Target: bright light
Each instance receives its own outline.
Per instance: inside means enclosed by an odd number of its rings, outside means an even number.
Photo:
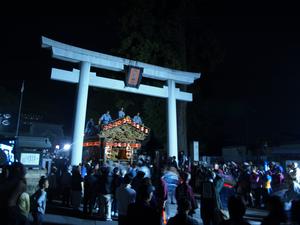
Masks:
[[[65,150],[70,150],[71,146],[70,144],[65,144],[63,148]]]
[[[60,147],[61,146],[57,145],[56,144],[55,149],[59,149]]]
[[[12,151],[14,149],[12,148],[14,147],[10,146],[4,144],[0,144],[0,149]]]

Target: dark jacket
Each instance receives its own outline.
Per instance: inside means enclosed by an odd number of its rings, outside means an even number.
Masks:
[[[160,225],[161,223],[161,219],[160,215],[155,208],[151,207],[151,205],[141,201],[135,203],[131,203],[128,207],[128,214],[127,212],[128,218],[128,224],[133,225],[147,224],[156,225]]]
[[[198,221],[192,217],[185,214],[178,214],[174,216],[175,217],[170,218],[167,224],[168,225],[200,225],[199,221]]]
[[[111,174],[109,173],[103,173],[100,178],[99,181],[100,189],[100,193],[105,195],[108,194],[112,194],[112,186],[113,178]]]

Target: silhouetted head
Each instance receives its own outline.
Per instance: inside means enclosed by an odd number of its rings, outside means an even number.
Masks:
[[[185,172],[181,174],[181,178],[183,182],[189,182],[191,178],[191,177],[190,173],[186,172]]]
[[[137,199],[148,202],[152,199],[153,193],[155,190],[154,186],[150,185],[146,185],[144,184],[140,186],[137,192]]]
[[[132,176],[131,176],[128,174],[127,173],[124,177],[123,182],[126,184],[131,184],[132,180],[133,180]]]
[[[291,212],[291,217],[292,221],[297,222],[299,225],[300,223],[300,200],[296,201],[294,201],[292,205]]]
[[[26,169],[22,163],[18,162],[14,162],[11,166],[11,170],[10,171],[12,172],[8,175],[13,178],[18,178],[20,179],[25,177],[26,173]]]
[[[239,198],[235,196],[231,196],[228,201],[228,208],[229,214],[231,219],[239,219],[243,218],[244,214],[245,214],[246,208],[241,198]]]
[[[138,171],[136,177],[141,179],[145,176],[145,172],[141,171]]]
[[[284,209],[284,205],[279,196],[274,196],[276,195],[269,197],[266,202],[267,206],[268,211],[269,209],[269,214],[270,214],[278,219],[278,221],[283,222],[285,222],[287,218]]]
[[[178,213],[187,213],[191,208],[191,204],[189,200],[185,198],[180,199],[177,203],[177,207]]]

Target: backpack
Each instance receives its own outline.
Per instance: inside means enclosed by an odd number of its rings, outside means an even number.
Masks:
[[[38,200],[41,195],[41,190],[37,190],[35,193],[30,196],[30,212],[33,213],[38,212]]]

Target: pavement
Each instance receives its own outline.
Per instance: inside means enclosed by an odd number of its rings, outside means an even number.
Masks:
[[[112,225],[117,225],[118,223],[117,218],[112,217],[114,221],[104,221],[94,213],[93,216],[85,217],[82,212],[82,206],[80,210],[76,212],[71,208],[63,206],[58,202],[55,201],[55,202],[51,204],[49,202],[47,205],[47,209],[45,217],[44,225],[73,225],[77,224],[84,225],[99,225],[103,224]],[[175,204],[168,204],[168,207],[169,217],[171,217],[175,215],[177,210],[177,205]],[[202,225],[202,221],[200,217],[200,206],[199,208],[195,210],[194,218],[196,218]]]
[[[45,218],[44,225],[73,225],[77,224],[84,225],[117,225],[118,223],[117,218],[113,218],[113,221],[104,221],[100,219],[96,214],[91,217],[86,217],[81,213],[83,211],[75,212],[70,208],[61,206],[57,201],[53,204],[47,204],[47,212]],[[245,217],[252,225],[257,225],[261,223],[263,217],[267,215],[267,213],[265,210],[255,209],[247,209]],[[176,204],[169,204],[169,208],[168,210],[170,218],[175,215],[177,206]],[[200,206],[194,215],[194,218],[198,220],[202,225],[202,221],[200,215]]]

